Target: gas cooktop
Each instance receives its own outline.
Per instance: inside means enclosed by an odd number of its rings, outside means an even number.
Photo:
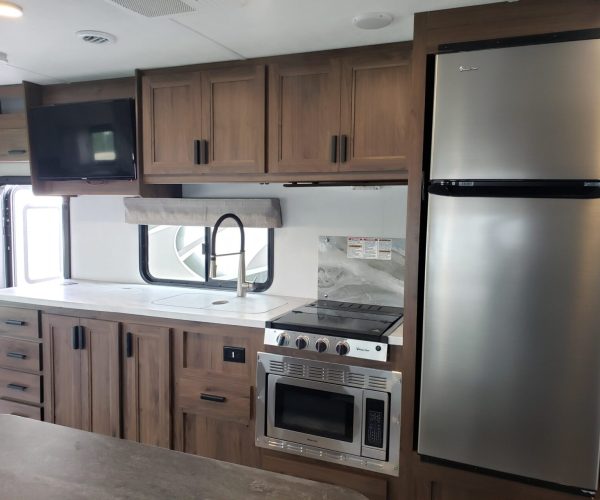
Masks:
[[[314,351],[321,353],[336,353],[340,355],[385,361],[387,357],[387,336],[395,325],[399,323],[403,316],[403,309],[398,307],[361,304],[326,300],[319,300],[299,308],[266,323],[265,344]]]
[[[323,300],[320,300],[294,310],[267,323],[267,327],[280,329],[301,330],[310,333],[328,335],[341,335],[351,338],[375,340],[379,340],[390,327],[403,316],[403,309],[401,308],[351,303]]]

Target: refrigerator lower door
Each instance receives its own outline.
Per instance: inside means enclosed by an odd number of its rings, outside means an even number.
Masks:
[[[418,450],[420,454],[586,490],[597,490],[599,464],[600,424],[600,199],[584,200],[566,199],[458,198],[431,195],[429,207],[424,292],[422,366]]]

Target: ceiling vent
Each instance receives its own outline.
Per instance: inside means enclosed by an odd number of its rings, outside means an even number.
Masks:
[[[87,43],[98,45],[116,43],[116,37],[109,33],[99,31],[83,30],[76,32],[76,35],[83,41]]]
[[[113,3],[144,16],[150,18],[166,16],[191,12],[196,10],[190,5],[181,0],[109,0]]]

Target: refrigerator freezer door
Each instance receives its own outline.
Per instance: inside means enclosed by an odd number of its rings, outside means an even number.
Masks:
[[[600,200],[492,198],[462,198],[430,196],[426,257],[421,388],[418,452],[425,455],[587,490],[597,489],[600,433]]]
[[[437,56],[433,131],[431,179],[600,179],[600,39],[587,40],[446,54]]]

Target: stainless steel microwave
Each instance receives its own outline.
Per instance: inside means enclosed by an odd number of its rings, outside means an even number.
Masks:
[[[400,440],[401,373],[396,372],[329,363],[265,353],[259,353],[257,366],[256,441],[257,446],[392,475],[398,475]]]

